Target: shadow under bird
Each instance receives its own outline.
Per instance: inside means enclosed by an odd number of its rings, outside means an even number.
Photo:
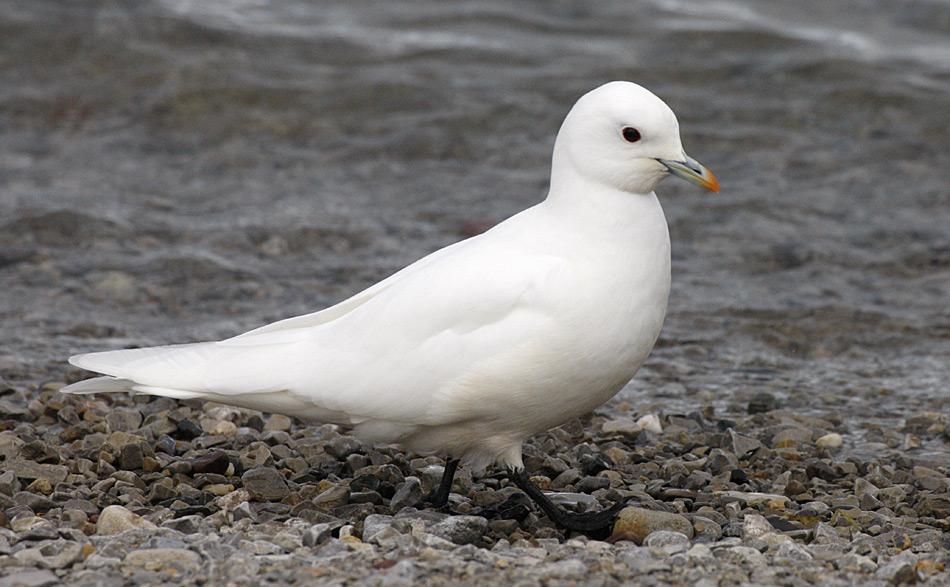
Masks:
[[[567,115],[556,138],[548,198],[479,235],[438,250],[341,303],[318,312],[279,321],[222,341],[90,353],[70,357],[71,364],[105,375],[65,386],[63,393],[134,392],[183,399],[200,399],[346,426],[365,442],[396,443],[417,454],[442,454],[448,462],[440,486],[429,499],[437,506],[445,506],[459,461],[478,472],[497,464],[559,526],[587,533],[609,528],[623,503],[598,512],[570,512],[557,505],[531,482],[522,462],[522,444],[527,438],[587,413],[611,398],[633,377],[654,346],[664,320],[670,288],[670,243],[666,220],[653,188],[671,174],[713,191],[720,189],[714,174],[683,152],[676,116],[665,103],[645,88],[629,82],[610,82],[582,96]]]

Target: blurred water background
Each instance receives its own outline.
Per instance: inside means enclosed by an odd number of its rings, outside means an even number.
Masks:
[[[619,398],[641,409],[688,410],[712,403],[719,411],[742,410],[755,393],[769,392],[792,410],[839,414],[843,427],[870,439],[914,411],[947,411],[950,350],[950,3],[944,0],[748,1],[331,2],[246,0],[3,1],[0,10],[0,375],[17,388],[63,378],[71,352],[225,337],[268,321],[314,310],[350,295],[432,250],[472,234],[544,198],[551,147],[560,121],[578,96],[605,81],[624,78],[650,87],[678,112],[686,149],[718,174],[724,191],[710,196],[679,181],[659,188],[673,238],[674,284],[666,328],[652,359]]]

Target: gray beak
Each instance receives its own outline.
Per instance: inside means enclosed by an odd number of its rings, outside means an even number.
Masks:
[[[658,162],[665,166],[672,175],[676,176],[713,192],[719,192],[720,187],[717,179],[711,171],[694,159],[684,154],[684,160],[680,161],[665,159],[657,159]]]

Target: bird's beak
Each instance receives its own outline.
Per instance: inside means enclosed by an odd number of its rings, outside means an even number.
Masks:
[[[720,187],[717,179],[711,171],[694,159],[684,154],[684,160],[657,159],[658,162],[665,166],[672,175],[679,177],[687,181],[714,192],[719,192]]]

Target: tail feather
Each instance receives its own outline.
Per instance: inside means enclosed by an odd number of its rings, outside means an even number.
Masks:
[[[140,381],[143,374],[147,374],[149,367],[160,365],[172,372],[177,368],[187,367],[189,362],[194,363],[196,358],[200,358],[202,348],[208,348],[208,343],[187,344],[98,352],[75,355],[69,358],[70,363],[80,368],[121,378]]]
[[[99,352],[76,355],[69,358],[70,363],[81,368],[103,374],[104,376],[82,381],[65,387],[61,392],[79,394],[118,392],[129,392],[163,396],[179,399],[203,398],[206,394],[188,389],[197,383],[197,375],[207,358],[210,345],[206,343],[189,344]]]
[[[263,352],[253,346],[239,345],[225,345],[215,342],[198,343],[98,352],[72,356],[68,361],[75,366],[109,376],[96,379],[101,383],[65,388],[66,393],[89,393],[115,391],[127,391],[183,399],[204,398],[240,406],[253,400],[239,396],[287,391],[276,384],[272,373],[259,367],[260,363],[268,364],[268,358],[286,348],[281,345],[272,345]]]
[[[85,394],[115,392],[131,392],[135,383],[129,380],[118,378],[111,376],[102,376],[80,381],[61,388],[61,393],[74,394]]]

